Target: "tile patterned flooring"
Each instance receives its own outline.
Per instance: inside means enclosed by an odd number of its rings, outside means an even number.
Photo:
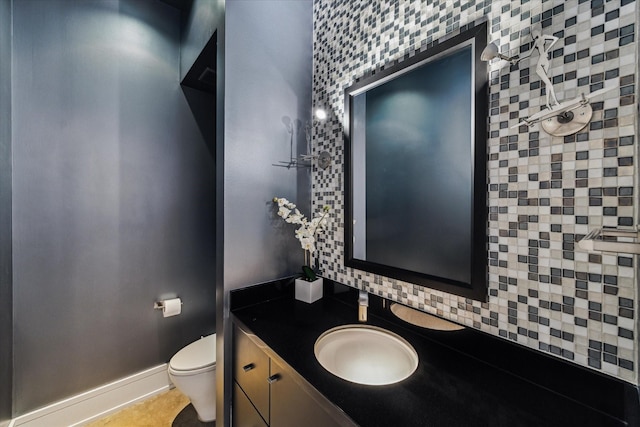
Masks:
[[[195,411],[189,401],[189,399],[176,389],[172,389],[110,415],[89,424],[85,427],[215,427],[215,423],[203,423],[198,420]]]

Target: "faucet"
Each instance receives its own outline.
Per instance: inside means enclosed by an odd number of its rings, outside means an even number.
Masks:
[[[368,294],[365,290],[360,290],[358,300],[358,318],[359,322],[367,322],[367,309],[369,301]]]

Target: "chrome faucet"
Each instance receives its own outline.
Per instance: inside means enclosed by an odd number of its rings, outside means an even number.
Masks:
[[[367,322],[367,309],[369,301],[368,294],[365,290],[360,290],[358,300],[358,318],[359,322]]]

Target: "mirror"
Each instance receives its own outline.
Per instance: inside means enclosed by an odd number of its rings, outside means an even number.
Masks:
[[[345,265],[362,270],[479,300],[487,299],[487,184],[486,170],[487,106],[487,67],[479,58],[487,42],[486,21],[390,67],[360,80],[345,90],[345,187],[346,206],[345,229]]]

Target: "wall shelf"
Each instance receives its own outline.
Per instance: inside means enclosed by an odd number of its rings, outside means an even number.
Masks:
[[[607,228],[601,228],[593,230],[577,241],[579,247],[584,250],[589,251],[595,251],[619,253],[640,254],[640,233],[637,228],[629,229]]]

